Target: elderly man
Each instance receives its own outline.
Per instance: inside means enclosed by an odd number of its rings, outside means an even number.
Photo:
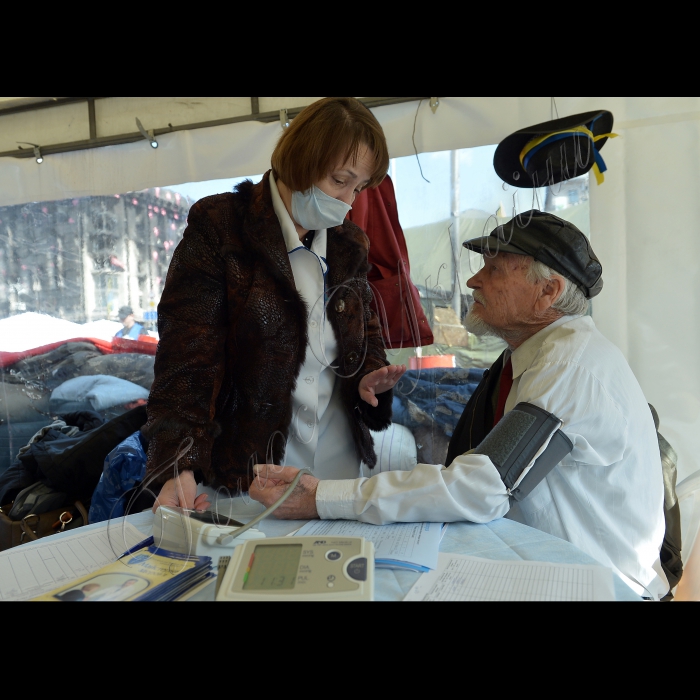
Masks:
[[[475,301],[464,322],[470,332],[501,336],[509,345],[475,390],[454,432],[444,465],[418,464],[411,472],[387,472],[368,478],[324,482],[305,474],[294,492],[276,512],[277,517],[296,518],[353,519],[377,524],[417,521],[469,521],[481,523],[505,516],[569,541],[617,573],[641,596],[659,600],[670,588],[658,558],[664,534],[662,471],[654,420],[640,386],[619,350],[599,333],[587,312],[589,300],[602,289],[602,268],[585,237],[575,226],[553,215],[532,210],[495,229],[489,236],[464,242],[465,247],[484,254],[484,267],[468,281]],[[268,505],[277,500],[298,470],[260,465],[250,495]]]

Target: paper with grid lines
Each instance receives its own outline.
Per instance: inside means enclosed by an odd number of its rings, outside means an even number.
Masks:
[[[114,561],[127,549],[142,541],[144,535],[129,522],[117,520],[116,523],[105,522],[103,526],[75,529],[59,535],[55,535],[9,549],[0,553],[0,601],[13,601],[27,600],[52,590],[63,584],[92,572]]]
[[[423,574],[405,597],[404,601],[598,601],[615,600],[612,570],[599,565],[557,564],[532,561],[500,561],[449,553],[439,553],[437,570]]]

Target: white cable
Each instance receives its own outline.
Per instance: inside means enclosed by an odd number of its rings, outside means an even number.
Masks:
[[[291,495],[303,474],[312,474],[309,469],[304,468],[300,470],[294,478],[285,492],[276,502],[246,524],[232,532],[220,535],[215,542],[220,545],[226,545],[245,531],[249,529],[272,513]]]

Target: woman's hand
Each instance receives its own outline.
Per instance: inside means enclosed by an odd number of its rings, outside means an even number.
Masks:
[[[375,407],[379,404],[376,395],[387,391],[392,388],[396,384],[406,371],[406,365],[390,365],[374,371],[364,376],[360,382],[359,387],[359,393],[362,400]]]
[[[181,507],[192,510],[207,510],[211,505],[208,500],[208,495],[204,493],[196,497],[197,485],[192,470],[186,470],[181,472],[178,476],[168,481],[163,485],[152,509],[154,513],[159,506]]]

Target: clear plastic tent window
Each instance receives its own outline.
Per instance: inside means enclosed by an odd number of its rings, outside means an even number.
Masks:
[[[107,422],[145,404],[153,378],[153,364],[158,338],[157,310],[172,255],[183,235],[190,206],[203,196],[228,191],[245,178],[156,187],[148,190],[0,207],[0,479],[18,459],[18,454],[44,427],[66,419],[58,407],[68,404],[74,413],[91,410]],[[461,325],[471,299],[465,282],[481,267],[481,257],[462,248],[461,241],[484,234],[513,215],[534,207],[556,213],[589,234],[588,181],[587,175],[551,188],[517,191],[504,185],[492,169],[494,146],[422,154],[392,159],[389,172],[396,192],[399,219],[406,238],[413,282],[436,341],[431,346],[387,349],[389,362],[409,365],[409,372],[394,392],[394,422],[408,429],[394,432],[396,444],[381,443],[376,471],[411,468],[416,462],[439,462],[443,459],[456,422],[482,374],[504,348],[502,340],[475,337]],[[78,377],[115,377],[123,382],[88,381],[93,390],[80,393]],[[416,446],[407,444],[409,431]]]

